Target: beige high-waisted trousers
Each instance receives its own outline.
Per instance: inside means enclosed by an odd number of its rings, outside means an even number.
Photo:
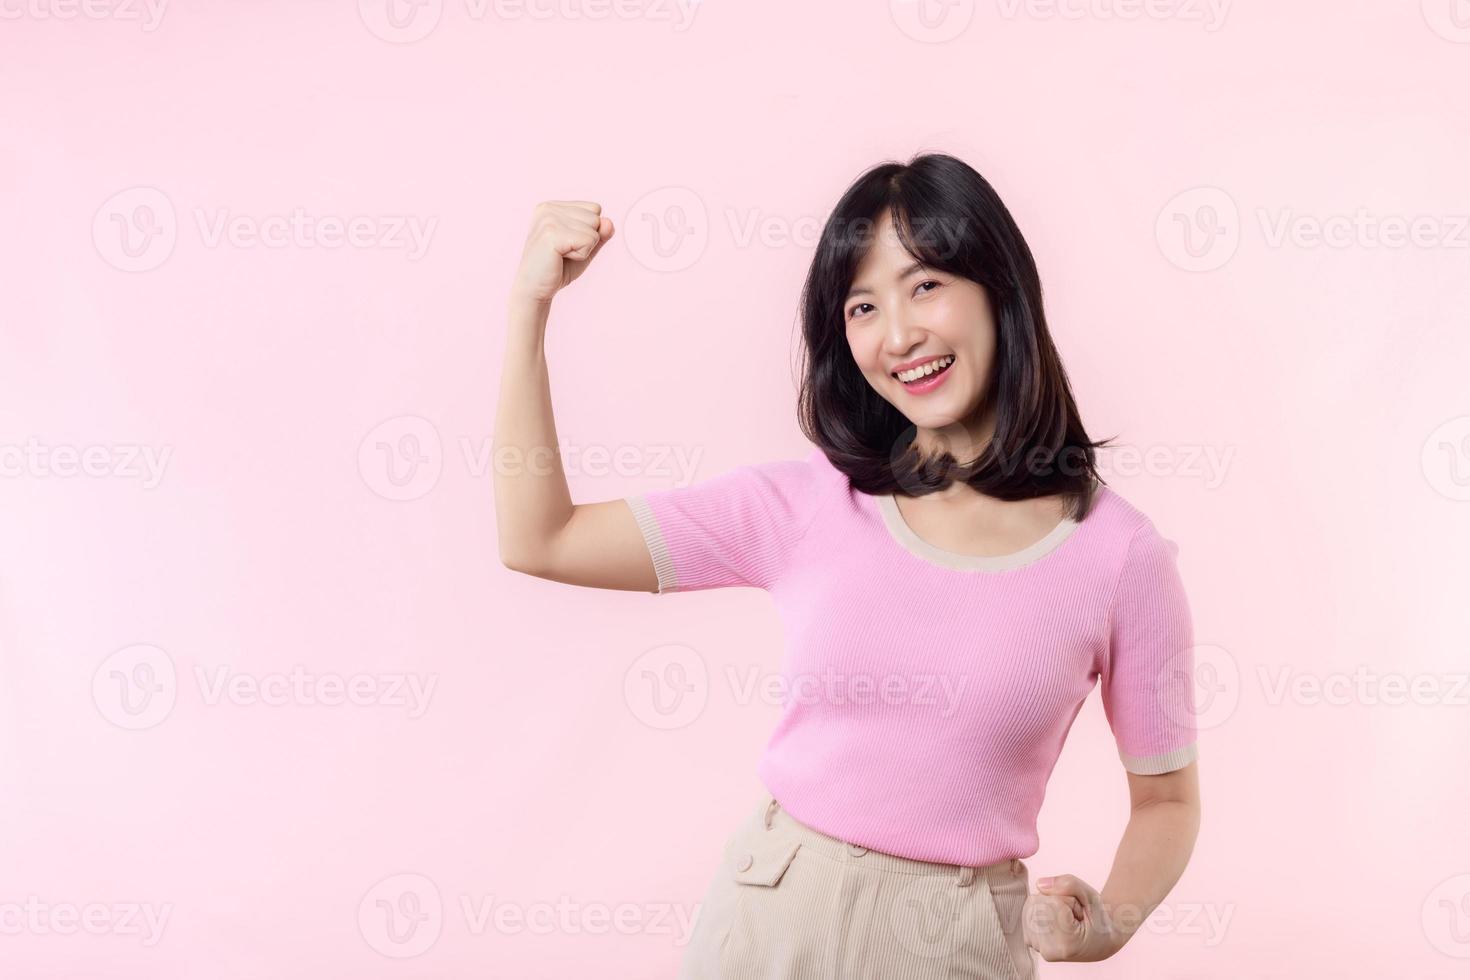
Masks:
[[[966,867],[913,860],[865,848],[818,832],[792,818],[770,794],[763,794],[758,807],[743,821],[725,845],[722,862],[698,912],[678,980],[1035,980],[1038,956],[1025,945],[1020,918],[1029,887],[1027,866],[1017,858],[981,867]]]

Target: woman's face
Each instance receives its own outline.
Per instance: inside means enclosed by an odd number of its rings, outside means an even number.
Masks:
[[[972,457],[989,437],[990,420],[977,418],[994,358],[996,327],[985,289],[975,281],[923,266],[902,247],[887,210],[877,222],[873,242],[855,272],[853,283],[843,309],[847,339],[855,362],[871,386],[919,429],[914,440],[920,449],[945,448],[961,460]],[[919,376],[899,369],[920,368]]]

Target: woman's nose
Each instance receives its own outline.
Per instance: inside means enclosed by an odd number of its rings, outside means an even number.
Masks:
[[[914,347],[923,339],[924,328],[905,314],[901,314],[892,318],[885,326],[885,346],[889,353],[901,354]]]

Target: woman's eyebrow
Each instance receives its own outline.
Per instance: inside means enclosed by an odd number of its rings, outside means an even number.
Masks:
[[[919,261],[915,261],[896,275],[895,281],[901,281],[915,272],[927,268],[923,262]],[[859,294],[871,294],[872,290],[865,286],[857,286],[849,291],[845,299],[850,299]]]

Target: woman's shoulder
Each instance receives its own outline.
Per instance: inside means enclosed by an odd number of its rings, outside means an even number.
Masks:
[[[756,507],[768,514],[782,514],[787,522],[804,524],[838,488],[846,485],[846,476],[835,468],[819,448],[812,447],[803,452],[781,454],[771,459],[741,464],[699,484],[737,499],[746,507]]]
[[[1166,549],[1177,553],[1177,544],[1163,532],[1151,516],[1129,497],[1100,482],[1095,491],[1092,506],[1083,523],[1091,526],[1094,539],[1106,542],[1124,557],[1131,551]]]

